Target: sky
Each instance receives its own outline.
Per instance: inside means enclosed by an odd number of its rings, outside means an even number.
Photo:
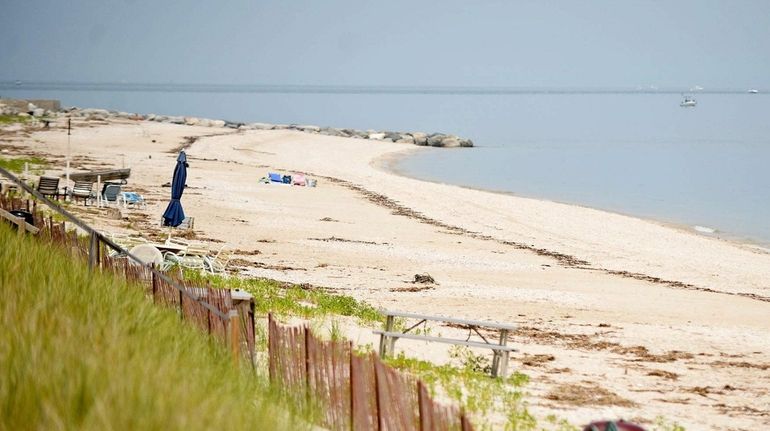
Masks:
[[[282,1],[231,0],[227,1],[135,0],[4,0],[0,20],[0,80],[89,82],[410,86],[605,87],[632,87],[653,85],[663,87],[770,88],[770,0],[691,1],[565,0],[544,1],[366,0]]]

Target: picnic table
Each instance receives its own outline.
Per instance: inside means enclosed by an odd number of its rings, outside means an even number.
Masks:
[[[439,316],[434,316],[383,310],[379,311],[386,316],[385,330],[376,330],[372,332],[380,335],[379,355],[383,358],[393,353],[395,343],[399,338],[418,340],[489,349],[493,351],[493,359],[491,373],[493,377],[504,377],[507,372],[509,353],[518,349],[507,345],[508,334],[516,329],[516,325],[482,321],[470,320]],[[442,322],[462,327],[469,330],[469,334],[466,340],[455,338],[440,337],[424,334],[410,333],[413,329],[429,321]],[[397,330],[394,326],[395,318],[418,321],[402,331]],[[497,342],[491,342],[478,330],[482,328],[491,329],[499,334]],[[482,341],[469,341],[474,332]]]

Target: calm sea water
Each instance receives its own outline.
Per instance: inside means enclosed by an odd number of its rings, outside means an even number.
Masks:
[[[770,95],[740,93],[698,93],[696,108],[680,108],[681,95],[675,92],[661,94],[571,91],[555,94],[544,91],[423,91],[416,89],[381,91],[299,88],[193,88],[100,88],[42,85],[35,88],[0,87],[1,97],[59,98],[65,106],[98,107],[134,112],[197,116],[247,122],[296,123],[367,129],[453,133],[474,139],[476,149],[433,149],[398,162],[393,168],[418,178],[588,206],[688,226],[701,226],[717,229],[716,235],[753,241],[769,247],[770,241]]]

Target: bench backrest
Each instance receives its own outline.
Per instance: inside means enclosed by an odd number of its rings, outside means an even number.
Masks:
[[[46,195],[54,195],[58,194],[58,190],[59,178],[51,177],[40,177],[37,189],[41,194]]]
[[[72,190],[73,194],[80,195],[87,195],[91,193],[93,187],[93,183],[88,181],[76,181],[74,185]]]

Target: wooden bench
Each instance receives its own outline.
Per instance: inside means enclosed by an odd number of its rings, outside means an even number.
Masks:
[[[489,349],[493,351],[493,359],[491,373],[493,377],[506,377],[509,353],[518,350],[506,344],[509,333],[516,329],[515,325],[490,322],[469,320],[437,316],[432,316],[383,310],[379,311],[386,316],[385,330],[376,330],[372,332],[380,336],[379,354],[383,358],[393,353],[395,341],[400,338],[418,340]],[[423,334],[410,333],[413,329],[429,321],[448,323],[463,327],[470,331],[468,338],[464,340],[453,338],[440,337]],[[394,329],[394,322],[396,317],[407,319],[419,321],[401,332]],[[491,342],[480,332],[479,328],[492,329],[498,331],[499,337],[496,343]],[[469,341],[473,331],[483,341]]]

